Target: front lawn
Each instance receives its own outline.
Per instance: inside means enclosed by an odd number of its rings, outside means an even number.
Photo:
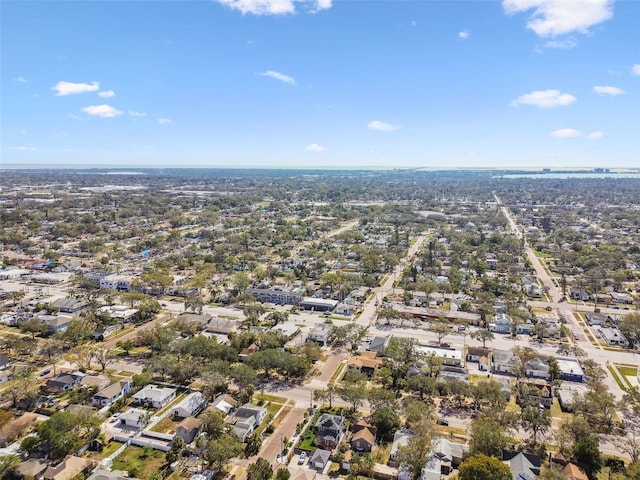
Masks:
[[[134,446],[128,446],[119,456],[114,459],[113,466],[114,470],[128,471],[130,477],[135,477],[144,480],[149,480],[156,475],[166,463],[165,454],[161,451],[152,449],[148,447],[143,448]]]

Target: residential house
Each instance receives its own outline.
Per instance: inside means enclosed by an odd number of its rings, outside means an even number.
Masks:
[[[571,299],[578,301],[588,301],[589,299],[589,295],[583,290],[579,288],[572,287],[569,291],[569,295]]]
[[[329,342],[332,330],[332,324],[321,323],[314,326],[307,336],[307,341],[312,341],[324,346]]]
[[[176,395],[176,388],[162,387],[152,384],[146,386],[132,396],[133,403],[137,405],[149,405],[155,408],[161,408],[168,404]]]
[[[377,357],[377,352],[373,351],[367,351],[358,356],[350,357],[347,363],[347,369],[358,371],[365,374],[370,377],[375,373],[375,371],[383,365],[383,359]]]
[[[525,373],[527,377],[548,379],[550,376],[550,367],[546,362],[539,358],[535,358],[525,364]]]
[[[82,300],[72,299],[58,299],[51,305],[56,308],[60,311],[58,312],[75,314],[80,312],[89,306],[88,302]]]
[[[600,333],[601,337],[608,345],[613,346],[619,346],[625,348],[629,347],[629,342],[621,331],[616,328],[610,327],[603,327],[597,330]]]
[[[211,407],[217,411],[221,412],[226,415],[230,414],[236,407],[238,402],[229,395],[226,394],[216,397],[213,402]]]
[[[510,334],[512,330],[512,320],[507,314],[503,313],[499,313],[494,316],[494,321],[489,324],[489,330],[494,333],[505,334]]]
[[[86,480],[137,480],[133,477],[129,477],[126,472],[115,470],[111,471],[105,470],[98,468],[88,477],[87,476]]]
[[[245,404],[236,410],[231,420],[234,425],[233,428],[233,433],[244,443],[248,437],[263,421],[267,413],[267,409],[249,404]]]
[[[58,393],[66,391],[71,389],[80,382],[83,376],[82,374],[70,373],[61,373],[56,376],[46,381],[45,388],[46,390],[53,393]]]
[[[55,315],[41,315],[36,318],[40,319],[46,328],[46,333],[51,335],[56,333],[63,332],[67,329],[72,322],[73,318],[69,316]]]
[[[494,349],[492,356],[492,364],[491,371],[494,373],[499,373],[514,374],[514,354],[509,350],[504,350]]]
[[[121,324],[111,324],[109,325],[101,326],[97,328],[93,333],[93,338],[98,341],[102,341],[109,336],[123,328]]]
[[[131,408],[126,411],[120,415],[119,419],[120,423],[130,427],[134,427],[139,429],[144,427],[148,422],[150,417],[150,413],[148,411],[136,408]]]
[[[365,425],[354,429],[350,442],[351,448],[358,452],[371,452],[373,447],[375,444],[375,428],[369,425]]]
[[[549,384],[546,380],[530,378],[531,379],[522,379],[518,384],[516,401],[521,407],[528,406],[542,406],[546,408],[550,408],[553,402],[553,386]]]
[[[241,349],[238,355],[238,357],[239,361],[243,362],[249,357],[253,354],[259,351],[259,345],[255,342],[253,343],[247,347]]]
[[[95,461],[75,456],[67,456],[63,461],[54,467],[54,466],[47,468],[42,476],[42,480],[68,480],[88,472],[95,467],[96,463]]]
[[[517,480],[523,480],[536,478],[540,475],[541,459],[538,455],[531,454],[523,452],[504,450],[502,456],[503,463],[508,465],[513,475],[513,478]]]
[[[199,413],[207,406],[207,401],[205,395],[200,392],[192,392],[176,405],[172,407],[173,416],[177,418],[184,418],[196,416]]]
[[[489,349],[480,347],[468,346],[467,349],[466,359],[468,362],[479,363],[480,359],[484,357],[488,357],[489,353]]]
[[[610,295],[613,303],[624,304],[629,304],[627,305],[633,304],[633,299],[628,293],[611,292]]]
[[[427,356],[433,356],[442,359],[442,363],[443,365],[459,367],[463,366],[463,350],[450,347],[427,345],[418,345],[416,350]]]
[[[331,453],[330,451],[320,449],[316,449],[309,458],[308,465],[313,468],[320,472],[323,472],[329,463],[330,459]]]
[[[578,466],[572,463],[568,463],[562,471],[562,475],[568,480],[589,480],[589,478],[585,471]]]
[[[210,333],[227,335],[233,331],[237,330],[238,326],[238,322],[233,320],[228,319],[220,318],[213,316],[206,322],[205,327],[205,331]]]
[[[607,316],[599,312],[594,312],[586,314],[586,318],[590,326],[603,326],[607,322],[608,318]]]
[[[108,313],[112,320],[116,320],[121,323],[129,323],[133,321],[138,318],[139,314],[139,309],[134,308],[130,308],[125,305],[113,305],[109,306],[104,306],[99,308],[100,312]]]
[[[98,408],[108,406],[125,396],[131,391],[131,383],[127,380],[123,380],[121,381],[117,381],[106,387],[95,394],[92,398],[92,403]]]
[[[196,418],[192,417],[187,417],[182,420],[176,427],[176,435],[180,437],[184,440],[186,444],[192,443],[200,431],[202,425],[202,421]]]
[[[315,425],[316,436],[315,440],[315,444],[324,448],[331,449],[340,442],[343,435],[344,420],[344,416],[324,413],[319,418]]]
[[[432,450],[428,457],[427,462],[421,472],[421,480],[440,480],[443,475],[448,475],[461,464],[464,456],[469,450],[467,445],[452,442],[443,438],[439,438],[434,441]]]
[[[30,460],[23,461],[16,467],[13,473],[13,477],[23,480],[28,479],[39,480],[48,467],[48,463],[42,460],[36,459],[28,459]]]
[[[386,336],[375,336],[371,341],[367,349],[368,350],[376,353],[381,356],[385,356],[385,351],[392,337],[390,334]]]

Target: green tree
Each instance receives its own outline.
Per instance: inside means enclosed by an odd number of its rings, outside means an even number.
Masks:
[[[400,427],[400,417],[395,409],[388,407],[384,407],[377,410],[372,414],[371,419],[372,424],[376,427],[379,434],[385,436],[392,432],[394,430]]]
[[[249,465],[247,469],[247,480],[268,480],[272,477],[273,473],[273,469],[267,460],[263,458],[258,458],[255,462]]]
[[[582,466],[591,479],[600,471],[604,464],[604,462],[601,456],[598,439],[592,435],[588,435],[581,438],[573,445],[573,453],[576,458],[578,465]]]
[[[11,454],[0,457],[0,478],[4,479],[9,478],[11,474],[17,466],[21,463],[21,459],[16,455]]]
[[[631,348],[637,348],[640,344],[640,313],[635,313],[636,312],[623,316],[625,317],[620,321],[619,328],[620,330],[628,340]]]
[[[421,421],[415,424],[412,430],[413,435],[405,446],[400,447],[397,452],[398,464],[406,468],[412,480],[416,480],[420,478],[422,470],[428,457],[432,450],[435,430],[434,422],[428,418],[423,418]]]
[[[537,407],[530,406],[524,408],[521,413],[520,422],[525,431],[531,432],[533,436],[531,439],[532,446],[534,450],[537,446],[538,435],[546,433],[551,428],[551,417],[548,410]]]
[[[478,329],[469,336],[474,339],[481,342],[483,348],[486,348],[486,343],[491,341],[495,338],[494,334],[490,331],[486,329]]]
[[[289,480],[289,479],[291,475],[288,469],[286,468],[279,468],[276,472],[275,479],[278,480]]]
[[[34,317],[23,322],[20,326],[21,331],[28,334],[31,334],[33,341],[36,335],[40,335],[46,332],[46,326],[38,319]]]
[[[223,470],[231,458],[235,457],[241,454],[243,449],[242,445],[234,436],[225,433],[218,438],[212,439],[207,443],[204,455],[204,459],[209,467],[214,466],[221,471]]]
[[[511,480],[513,476],[509,467],[500,460],[496,458],[480,454],[475,454],[464,461],[460,466],[458,476],[459,480]]]
[[[493,456],[497,457],[501,455],[503,448],[507,446],[508,440],[504,427],[499,422],[488,416],[484,415],[480,415],[471,423],[470,440],[470,452],[473,454],[482,454],[488,456]]]
[[[167,463],[171,464],[177,460],[181,457],[184,450],[185,450],[186,446],[184,439],[177,435],[172,439],[171,449],[166,453],[166,457]]]

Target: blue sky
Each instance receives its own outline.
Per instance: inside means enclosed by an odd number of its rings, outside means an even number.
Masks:
[[[640,167],[640,2],[628,0],[362,1],[343,0],[83,1],[4,1],[1,18],[1,124],[0,165],[62,165],[355,168],[448,167]]]

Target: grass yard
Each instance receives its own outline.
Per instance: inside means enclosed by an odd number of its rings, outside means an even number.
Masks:
[[[128,446],[119,456],[114,459],[113,466],[114,470],[128,471],[130,477],[135,477],[144,480],[151,479],[156,473],[160,471],[162,466],[166,464],[165,455],[163,452],[147,448],[143,448],[132,446]]]
[[[284,404],[287,402],[287,398],[274,395],[258,393],[257,392],[254,396],[254,401],[257,402],[261,401],[266,402],[270,402],[275,403]]]
[[[340,363],[336,370],[333,374],[330,380],[332,382],[339,380],[341,378],[341,374],[346,365],[345,363]]]
[[[283,418],[285,418],[288,413],[293,409],[289,406],[285,406],[287,407],[284,407],[280,415],[276,418],[275,419],[272,425],[273,425],[274,430],[278,427]]]
[[[316,436],[314,433],[310,433],[308,437],[301,441],[302,442],[298,445],[298,449],[299,448],[306,451],[310,451],[315,449],[314,442]]]
[[[638,372],[638,368],[634,366],[626,365],[617,365],[618,371],[624,376],[636,376]]]
[[[627,387],[625,383],[620,377],[615,367],[611,365],[607,365],[607,368],[618,385],[623,391],[627,391]]]
[[[100,461],[115,452],[119,448],[123,445],[122,443],[111,441],[104,448],[101,452],[87,451],[85,456],[93,460]]]
[[[174,433],[178,423],[172,420],[168,417],[164,417],[164,418],[151,428],[151,431],[162,433]]]

